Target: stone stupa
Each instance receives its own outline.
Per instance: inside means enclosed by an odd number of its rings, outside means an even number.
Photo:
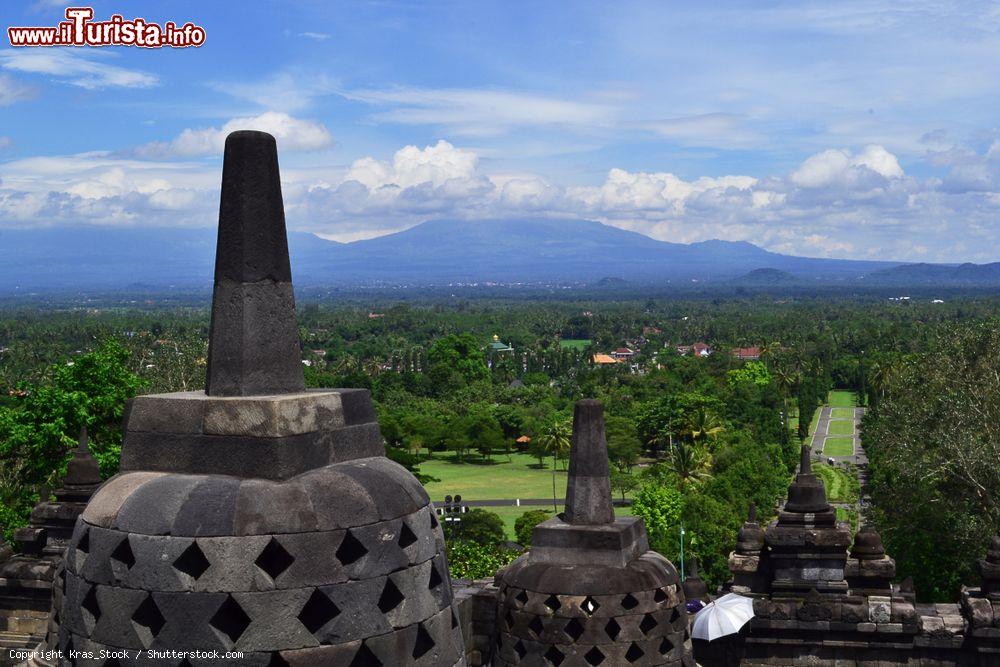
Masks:
[[[765,534],[771,570],[770,592],[773,596],[804,597],[812,591],[825,595],[847,595],[849,586],[845,578],[846,563],[852,538],[848,525],[837,522],[835,509],[828,502],[822,480],[812,472],[809,446],[803,445],[801,449],[800,469],[788,490],[788,498],[776,521],[770,525]]]
[[[645,528],[640,517],[614,517],[609,478],[609,468],[602,407],[596,400],[579,400],[575,408],[565,513],[539,524],[534,530],[530,551],[499,572],[498,640],[493,665],[692,665],[684,596],[675,568],[667,559],[649,549]]]
[[[260,665],[451,666],[464,663],[462,634],[454,608],[442,534],[425,491],[411,473],[387,458],[368,391],[351,389],[305,390],[274,138],[262,132],[242,131],[228,135],[225,150],[206,390],[134,398],[126,417],[121,472],[99,488],[78,522],[67,553],[63,585],[57,589],[49,641],[65,651],[138,650],[243,652],[241,658],[214,660],[209,664]],[[167,654],[157,665],[203,664],[182,654]]]
[[[77,520],[101,482],[98,463],[90,453],[87,430],[84,426],[80,431],[78,442],[60,487],[53,492],[54,500],[49,498],[48,492],[43,492],[41,501],[33,508],[28,525],[15,531],[14,539],[19,552],[7,559],[0,556],[0,646],[7,646],[18,641],[18,647],[34,646],[45,636],[52,597],[52,587]],[[0,553],[3,546],[0,540]]]

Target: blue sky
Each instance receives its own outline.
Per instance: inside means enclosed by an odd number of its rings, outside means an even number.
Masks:
[[[278,137],[289,226],[339,240],[373,237],[441,216],[476,221],[499,217],[549,216],[590,218],[671,241],[747,240],[780,252],[817,256],[979,262],[1000,260],[1000,127],[1000,9],[989,3],[665,3],[139,2],[93,3],[97,20],[118,13],[159,23],[192,21],[207,29],[207,42],[198,49],[76,48],[14,49],[0,40],[0,228],[66,224],[211,226],[216,219],[222,141],[227,131],[252,126]],[[3,26],[56,25],[66,5],[44,0],[4,4]]]

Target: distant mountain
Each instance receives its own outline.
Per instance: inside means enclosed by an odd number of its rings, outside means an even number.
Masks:
[[[605,289],[624,284],[688,285],[743,279],[760,285],[792,280],[801,283],[872,284],[876,282],[924,278],[929,272],[945,270],[995,275],[1000,264],[969,268],[934,265],[901,266],[897,263],[805,258],[772,253],[747,242],[709,241],[690,244],[669,243],[593,221],[541,219],[475,221],[434,220],[394,234],[350,243],[335,243],[304,233],[288,234],[295,282],[300,287],[504,282],[509,283],[603,283]],[[215,229],[176,229],[68,227],[0,231],[0,293],[46,290],[91,290],[175,288],[206,290],[211,286],[216,236]]]
[[[866,279],[880,284],[916,286],[925,285],[956,286],[975,286],[1000,285],[1000,262],[979,265],[970,263],[955,265],[920,263],[897,266],[874,272]]]

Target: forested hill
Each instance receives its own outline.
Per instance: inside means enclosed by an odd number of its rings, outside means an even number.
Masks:
[[[937,281],[942,284],[1000,284],[1000,265],[922,265],[901,266],[897,263],[806,258],[777,254],[748,243],[714,240],[689,244],[661,242],[641,234],[586,220],[523,219],[476,221],[435,220],[383,237],[341,244],[304,233],[289,233],[289,244],[298,287],[502,282],[507,283],[597,283],[606,278],[625,280],[634,285],[648,284],[684,286],[722,283],[769,284],[778,275],[780,284],[899,285]],[[211,283],[216,234],[213,228],[193,229],[42,227],[36,229],[0,231],[0,292],[64,289],[82,290],[179,287],[205,290]]]

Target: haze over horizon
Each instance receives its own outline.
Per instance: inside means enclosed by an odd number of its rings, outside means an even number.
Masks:
[[[1000,133],[995,116],[1000,90],[1000,9],[988,3],[870,2],[700,6],[634,2],[610,8],[585,3],[559,7],[526,3],[346,4],[265,2],[241,9],[186,0],[169,4],[93,2],[96,20],[118,13],[159,23],[191,21],[206,28],[207,43],[198,49],[76,48],[18,49],[0,46],[0,229],[66,225],[210,227],[217,221],[222,140],[231,129],[267,130],[278,138],[288,227],[344,242],[392,233],[430,219],[560,217],[596,220],[666,241],[745,240],[771,251],[801,256],[929,262],[990,262],[1000,259]],[[6,11],[5,26],[56,25],[67,3],[38,0]]]

